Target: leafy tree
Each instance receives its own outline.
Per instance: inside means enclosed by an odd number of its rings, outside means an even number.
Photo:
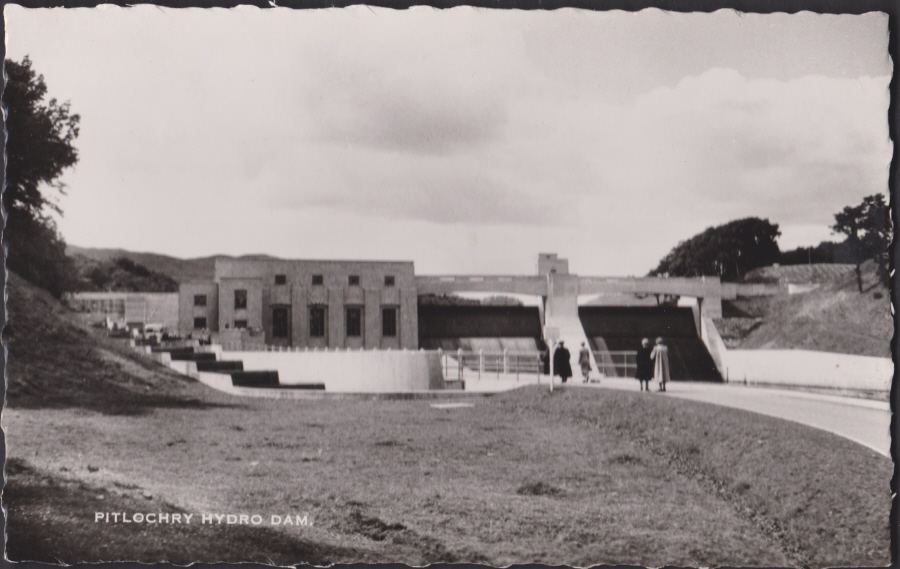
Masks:
[[[514,297],[500,295],[483,298],[480,303],[486,306],[524,306],[524,303],[520,300]]]
[[[125,257],[120,257],[107,261],[98,262],[89,260],[82,256],[75,255],[73,259],[76,269],[77,280],[73,283],[73,290],[86,291],[150,292],[178,292],[178,282],[164,274],[153,271]]]
[[[788,251],[782,252],[779,262],[782,265],[799,265],[813,263],[823,263],[827,264],[840,263],[848,263],[853,262],[851,251],[849,246],[846,240],[840,243],[836,243],[831,241],[823,241],[814,247],[800,247]]]
[[[474,299],[470,299],[451,294],[443,294],[439,295],[431,294],[418,295],[418,306],[476,306],[481,305],[481,301]]]
[[[663,258],[655,269],[650,272],[650,276],[676,276],[683,277],[718,276],[724,281],[739,281],[748,271],[778,262],[780,254],[777,238],[780,234],[777,224],[772,224],[767,220],[751,217],[730,222],[723,225],[708,228],[700,234],[680,243]]]
[[[875,261],[879,276],[888,284],[888,251],[892,233],[890,211],[881,193],[865,197],[859,205],[846,207],[835,215],[835,223],[832,227],[833,231],[847,236],[847,244],[856,267],[856,273],[859,292],[863,292],[862,286],[861,265],[863,261],[870,259]]]
[[[58,297],[69,287],[72,266],[65,254],[65,244],[48,212],[62,213],[56,201],[56,192],[65,195],[65,186],[58,180],[64,170],[77,164],[78,155],[73,143],[79,133],[79,115],[71,113],[69,103],[59,104],[55,98],[44,103],[47,89],[42,75],[36,75],[29,58],[25,57],[21,63],[5,60],[6,83],[2,99],[7,112],[6,183],[3,200],[7,216],[3,240],[8,249],[7,266],[30,282],[46,289]]]

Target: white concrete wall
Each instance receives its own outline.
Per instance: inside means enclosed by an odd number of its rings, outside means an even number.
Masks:
[[[368,393],[393,393],[444,389],[440,360],[436,352],[414,351],[390,351],[279,352],[229,352],[226,359],[243,361],[245,371],[264,370],[278,370],[279,382],[284,385],[304,383],[324,383],[327,392]]]
[[[733,382],[742,382],[746,379],[748,383],[850,389],[889,391],[895,366],[890,358],[883,358],[807,350],[728,350],[712,320],[703,316],[702,338],[723,378]]]
[[[197,379],[199,377],[197,369],[196,362],[192,361],[174,360],[175,361],[170,360],[166,365],[178,373]]]
[[[834,353],[802,350],[727,350],[721,356],[724,364],[723,377],[727,374],[730,382],[743,382],[746,376],[747,383],[775,384],[844,389],[879,390],[886,391],[890,389],[894,368],[892,359]]]
[[[701,337],[715,363],[717,368],[724,379],[726,373],[726,369],[724,357],[728,350],[717,329],[713,321],[710,317],[704,315],[701,319],[701,324],[700,331]]]

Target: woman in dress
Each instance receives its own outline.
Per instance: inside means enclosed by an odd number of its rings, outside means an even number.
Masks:
[[[651,344],[649,338],[644,338],[641,343],[641,348],[638,349],[636,359],[636,367],[635,378],[639,380],[641,392],[646,388],[649,393],[649,381],[653,379],[654,371],[653,361],[651,356],[652,350]]]
[[[583,377],[583,383],[587,383],[589,380],[591,368],[590,353],[584,341],[581,344],[581,349],[579,353],[579,364],[581,368]]]
[[[669,369],[668,350],[663,341],[663,337],[658,337],[655,345],[651,353],[651,357],[654,362],[654,379],[659,382],[659,391],[666,391],[665,387],[670,378],[669,373]]]

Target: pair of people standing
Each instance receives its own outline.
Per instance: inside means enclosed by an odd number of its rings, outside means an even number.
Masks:
[[[571,354],[565,346],[564,341],[560,341],[558,348],[554,351],[553,358],[554,374],[561,376],[562,384],[566,382],[568,378],[573,376],[570,360]],[[578,362],[581,368],[583,376],[583,382],[588,383],[591,369],[590,356],[590,352],[584,342],[582,342]]]
[[[656,345],[651,348],[650,340],[647,338],[643,338],[641,347],[637,353],[637,368],[635,377],[640,381],[641,391],[650,390],[649,383],[651,379],[655,379],[659,384],[659,391],[666,391],[666,384],[670,379],[669,372],[668,349],[665,345],[662,338],[660,337],[656,339]]]

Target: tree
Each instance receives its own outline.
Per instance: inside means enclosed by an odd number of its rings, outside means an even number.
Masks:
[[[59,296],[67,289],[72,272],[71,264],[65,254],[65,245],[49,212],[62,213],[56,201],[57,193],[65,195],[65,186],[58,180],[64,170],[75,165],[79,155],[73,144],[79,133],[80,115],[70,113],[70,103],[59,104],[55,98],[44,104],[47,89],[42,74],[37,76],[27,55],[21,63],[5,60],[6,83],[2,98],[7,112],[6,124],[8,136],[6,144],[6,184],[3,199],[7,217],[3,240],[8,249],[7,266],[27,280]]]
[[[889,281],[888,268],[888,252],[892,232],[891,227],[890,210],[881,193],[865,197],[859,205],[846,207],[835,215],[835,223],[831,229],[836,233],[841,233],[847,236],[847,244],[856,267],[856,273],[859,292],[863,293],[861,270],[861,263],[871,258],[875,261],[878,273],[886,285]]]
[[[650,276],[676,276],[685,277],[718,276],[724,281],[739,281],[748,271],[778,262],[780,254],[777,238],[780,234],[777,224],[772,224],[767,220],[751,217],[730,222],[723,225],[708,228],[700,234],[680,243],[663,258],[655,269],[650,272]]]
[[[852,257],[850,249],[846,240],[840,243],[828,241],[822,241],[816,246],[800,247],[787,251],[782,252],[779,262],[782,265],[797,265],[817,263],[831,264],[836,263],[848,263],[852,262]]]

